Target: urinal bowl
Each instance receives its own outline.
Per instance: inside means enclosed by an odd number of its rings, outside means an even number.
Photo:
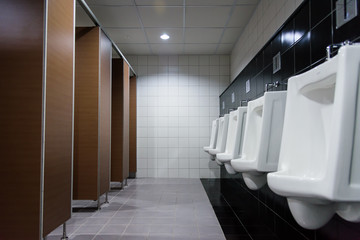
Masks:
[[[234,111],[230,112],[229,117],[228,131],[226,143],[225,152],[217,154],[216,157],[218,161],[224,164],[226,171],[230,174],[236,174],[236,172],[231,165],[231,159],[237,158],[241,155],[241,151],[242,146],[246,120],[247,107],[238,107],[238,109]]]
[[[267,181],[267,172],[275,171],[277,168],[283,124],[283,119],[285,110],[286,98],[286,91],[280,91],[278,92],[266,92],[263,97],[259,98],[248,103],[247,125],[245,130],[244,143],[242,151],[242,156],[243,157],[231,160],[231,165],[237,172],[241,172],[244,180],[246,184],[250,189],[255,190],[259,189],[265,185]]]
[[[278,171],[268,174],[268,183],[271,190],[278,194],[288,198],[289,207],[296,221],[305,228],[316,229],[326,224],[335,213],[347,221],[360,222],[360,148],[360,127],[359,123],[360,115],[360,85],[359,81],[360,45],[341,47],[337,56],[307,72],[289,79],[288,84],[288,94],[279,162]]]
[[[209,146],[207,146],[203,147],[203,150],[208,153],[210,149],[215,149],[216,145],[217,136],[218,132],[218,129],[219,119],[216,119],[212,121],[212,126],[210,138],[210,142]]]

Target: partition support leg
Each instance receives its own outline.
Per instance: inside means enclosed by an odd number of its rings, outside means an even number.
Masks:
[[[64,223],[63,226],[63,234],[61,240],[68,240],[68,238],[66,232],[66,223]]]
[[[105,203],[109,203],[108,198],[108,192],[106,192],[105,199]]]
[[[121,188],[123,191],[124,187],[124,181],[122,181],[121,184]]]
[[[100,199],[100,195],[97,201],[97,207],[99,211],[101,208]]]
[[[128,186],[127,179],[128,178],[124,179],[125,183],[125,186]]]

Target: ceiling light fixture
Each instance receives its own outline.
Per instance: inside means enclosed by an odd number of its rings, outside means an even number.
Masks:
[[[161,35],[160,38],[164,40],[168,40],[170,38],[169,35],[168,35],[165,33]]]

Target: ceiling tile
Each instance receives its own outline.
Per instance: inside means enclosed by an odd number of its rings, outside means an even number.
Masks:
[[[233,44],[219,44],[219,46],[217,50],[216,54],[230,54],[233,48]]]
[[[185,44],[185,54],[212,54],[215,52],[217,45],[218,44]]]
[[[260,0],[237,0],[236,4],[238,5],[245,4],[252,4],[257,5],[259,1]]]
[[[221,43],[235,43],[239,37],[243,30],[243,28],[226,28],[222,39]]]
[[[169,55],[182,54],[183,52],[184,44],[150,44],[152,50],[155,55]]]
[[[218,43],[220,39],[220,37],[223,31],[223,28],[186,28],[185,31],[185,43]]]
[[[183,43],[183,29],[181,28],[145,28],[146,33],[149,41],[149,43],[161,43],[165,44],[172,43]],[[162,33],[165,33],[169,35],[170,37],[169,39],[164,41],[165,40],[160,39],[160,35],[164,34]]]
[[[186,6],[203,6],[220,5],[233,5],[234,0],[186,0]]]
[[[135,0],[136,5],[141,6],[143,5],[148,6],[183,6],[183,0]]]
[[[135,28],[139,28],[141,27],[138,19],[136,9],[135,7],[123,6],[119,7],[115,6],[102,6],[94,5],[90,7],[100,22],[104,27],[122,27]]]
[[[105,28],[105,30],[110,36],[110,37],[114,42],[119,43],[147,43],[145,36],[145,35],[142,29],[137,29],[117,28]]]
[[[134,4],[132,0],[93,0],[94,4],[101,5],[129,5],[133,6]]]
[[[81,6],[76,6],[76,26],[78,27],[95,26],[91,19],[90,19]]]
[[[186,26],[189,27],[224,27],[228,18],[228,16],[230,12],[231,7],[186,7]]]
[[[144,26],[145,27],[168,27],[172,28],[177,27],[182,27],[183,25],[183,8],[181,7],[138,7],[141,19]]]
[[[125,54],[142,55],[151,54],[150,49],[149,51],[149,46],[146,44],[116,44],[120,50],[125,56]]]
[[[227,26],[228,27],[245,27],[246,25],[249,21],[256,7],[256,5],[245,5],[241,6],[236,6],[229,22]]]

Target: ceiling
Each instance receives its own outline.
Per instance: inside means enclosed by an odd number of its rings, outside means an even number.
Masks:
[[[253,13],[259,0],[85,0],[102,25],[111,38],[125,55],[146,55],[199,54],[229,54]],[[91,26],[92,23],[80,6],[77,6],[77,26]],[[162,33],[167,33],[171,38],[165,41],[159,38]]]

